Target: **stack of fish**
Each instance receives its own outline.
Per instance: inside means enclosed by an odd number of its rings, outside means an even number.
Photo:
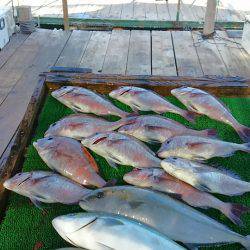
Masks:
[[[108,96],[132,107],[132,114],[120,110],[105,98],[89,90],[80,87],[66,86],[52,92],[52,96],[65,105],[78,113],[63,118],[50,126],[45,134],[45,138],[39,140],[33,144],[42,159],[54,172],[37,171],[28,173],[20,173],[5,182],[5,187],[29,198],[39,207],[41,202],[51,203],[58,202],[65,204],[77,204],[90,213],[72,214],[57,217],[51,222],[62,238],[78,248],[94,249],[184,249],[174,241],[183,243],[186,247],[237,242],[250,249],[250,236],[243,236],[232,231],[225,226],[191,207],[210,208],[218,209],[236,224],[241,224],[240,215],[250,209],[240,204],[225,203],[211,194],[215,193],[232,196],[250,192],[250,183],[241,180],[223,170],[206,165],[203,161],[215,157],[228,157],[238,150],[250,153],[250,128],[241,125],[221,102],[207,92],[189,87],[181,87],[171,91],[189,110],[180,109],[152,91],[137,87],[125,86],[111,92]],[[240,144],[222,141],[216,138],[216,131],[212,129],[199,131],[190,129],[179,123],[160,115],[166,112],[171,112],[182,116],[190,122],[194,122],[197,115],[206,115],[213,119],[231,125],[246,143]],[[117,164],[131,166],[136,168],[123,176],[123,180],[134,186],[115,186],[115,180],[105,181],[99,174],[99,168],[88,149],[105,158],[111,167],[118,168]],[[156,154],[142,142],[162,144],[159,150]],[[109,122],[102,117],[112,115],[122,118],[115,122]],[[158,115],[140,115],[138,111],[153,111]]]

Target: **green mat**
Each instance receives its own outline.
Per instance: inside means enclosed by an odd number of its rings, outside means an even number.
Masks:
[[[28,198],[12,193],[9,200],[5,217],[0,227],[0,250],[31,249],[54,249],[62,247],[69,246],[56,232],[51,225],[51,221],[54,217],[65,214],[75,212],[79,212],[82,210],[77,206],[70,206],[58,204],[43,205],[49,212],[45,214],[31,203]],[[44,133],[50,124],[73,112],[48,95],[38,121],[38,125],[35,131],[32,141],[42,138]],[[239,143],[241,142],[239,138],[232,128],[224,124],[217,122],[205,117],[199,117],[196,122],[196,126],[192,126],[180,116],[173,114],[167,114],[166,116],[174,119],[186,125],[197,129],[214,128],[218,131],[220,138],[225,140]],[[242,177],[243,180],[250,181],[250,170],[249,166],[250,158],[250,154],[238,152],[233,156],[225,159],[221,158],[213,159],[211,161],[232,170]],[[243,124],[250,126],[250,98],[222,98],[222,101],[229,107],[236,118]],[[221,213],[214,209],[204,210],[199,210],[227,225],[233,230],[243,235],[250,234],[250,214],[242,216],[244,227],[241,228],[233,224]],[[111,168],[102,157],[93,154],[101,170],[101,174],[106,180],[116,178],[119,184],[123,184],[122,177],[124,173],[130,171],[131,167],[121,166],[118,171]],[[45,163],[41,160],[31,143],[28,149],[23,167],[23,171],[40,170],[49,170]],[[224,201],[241,203],[250,206],[250,194],[246,194],[242,196],[232,198],[218,195],[218,197]],[[233,250],[243,248],[239,245],[235,245],[217,247],[216,249],[231,249]],[[173,97],[167,97],[171,102],[181,107],[183,106]],[[118,102],[114,103],[124,110],[129,110],[129,108]],[[110,120],[115,119],[110,116]]]

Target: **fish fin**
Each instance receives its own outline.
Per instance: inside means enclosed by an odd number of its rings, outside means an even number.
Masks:
[[[200,133],[201,137],[202,136],[213,138],[218,138],[216,129],[204,129],[206,130],[201,130]]]
[[[201,147],[199,146],[203,146],[209,143],[203,142],[189,142],[185,145],[187,145],[189,149],[195,149]]]
[[[108,246],[102,243],[98,242],[95,242],[99,245],[100,245],[101,248],[99,249],[106,250],[115,250],[115,249]]]
[[[42,205],[42,203],[38,200],[34,198],[30,198],[31,202],[38,208],[42,210],[43,210]]]
[[[181,114],[186,120],[192,123],[195,123],[195,120],[198,115],[195,113],[191,111],[184,110],[183,114]]]
[[[244,144],[243,144],[245,148],[243,151],[249,153],[250,153],[250,143],[246,143]]]
[[[207,192],[211,192],[212,191],[209,187],[204,184],[198,183],[197,183],[193,186],[196,188],[201,191]]]
[[[76,112],[81,112],[81,108],[80,108],[76,105],[72,104],[74,105],[71,105],[71,109],[75,112],[78,113]]]
[[[168,196],[169,194],[169,196],[178,200],[182,200],[182,195],[181,194],[173,193],[167,193]]]
[[[186,105],[189,111],[191,111],[199,114],[199,110],[190,102],[189,101],[188,105]]]
[[[137,208],[143,204],[144,204],[144,202],[136,201],[130,201],[129,204],[132,209],[136,209]]]
[[[248,250],[250,249],[250,235],[248,235],[244,237],[240,243]]]
[[[111,167],[118,171],[118,169],[117,164],[113,161],[109,159],[106,159],[106,160]]]
[[[199,248],[197,244],[187,243],[183,243],[184,247],[185,245],[187,249],[192,250],[198,250]]]
[[[250,208],[241,204],[231,203],[227,203],[228,206],[223,211],[224,214],[235,224],[242,226],[242,222],[240,218],[240,216],[244,213],[248,213],[250,212]]]
[[[226,169],[221,166],[217,166],[217,169],[222,173],[228,175],[233,178],[240,180],[241,180],[241,177],[231,170],[230,169]]]
[[[250,128],[246,126],[243,125],[239,126],[236,130],[242,140],[246,142],[250,142]],[[250,151],[250,147],[248,147],[248,151],[246,152],[249,152]]]
[[[121,226],[122,226],[125,224],[121,221],[116,219],[110,218],[105,218],[105,227]]]
[[[111,187],[116,185],[117,181],[116,179],[112,179],[108,181],[107,181],[105,185],[102,187]]]
[[[96,173],[99,173],[99,169],[98,166],[95,161],[93,157],[86,148],[82,146],[82,150],[84,155],[85,155],[88,160],[88,163],[89,161],[91,167],[93,168]]]

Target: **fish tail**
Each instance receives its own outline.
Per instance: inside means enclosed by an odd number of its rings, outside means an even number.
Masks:
[[[195,123],[195,120],[198,115],[198,114],[195,113],[191,111],[187,111],[187,110],[183,112],[182,116],[187,120],[192,123]]]
[[[248,250],[250,250],[250,235],[248,235],[244,237],[242,241],[239,242]]]
[[[217,138],[217,131],[214,129],[208,129],[200,131],[199,130],[199,134],[202,136],[206,137]]]
[[[242,226],[242,222],[240,218],[240,217],[243,213],[247,213],[250,212],[250,208],[245,206],[241,204],[231,203],[227,203],[224,209],[223,208],[223,213],[235,224]]]
[[[246,143],[242,145],[245,147],[242,149],[242,150],[248,153],[250,153],[250,143]]]
[[[240,137],[244,142],[250,142],[250,128],[246,126],[242,125],[240,125],[236,130]]]

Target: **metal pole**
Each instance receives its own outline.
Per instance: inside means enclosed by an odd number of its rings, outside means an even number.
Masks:
[[[64,26],[64,30],[69,30],[69,26],[68,13],[68,7],[67,0],[62,0],[63,12]]]
[[[180,11],[180,4],[181,0],[178,0],[177,7],[176,19],[177,23],[179,21]]]
[[[205,20],[203,30],[203,35],[204,37],[208,37],[213,35],[215,26],[216,8],[217,0],[207,0],[207,4],[205,16]]]

